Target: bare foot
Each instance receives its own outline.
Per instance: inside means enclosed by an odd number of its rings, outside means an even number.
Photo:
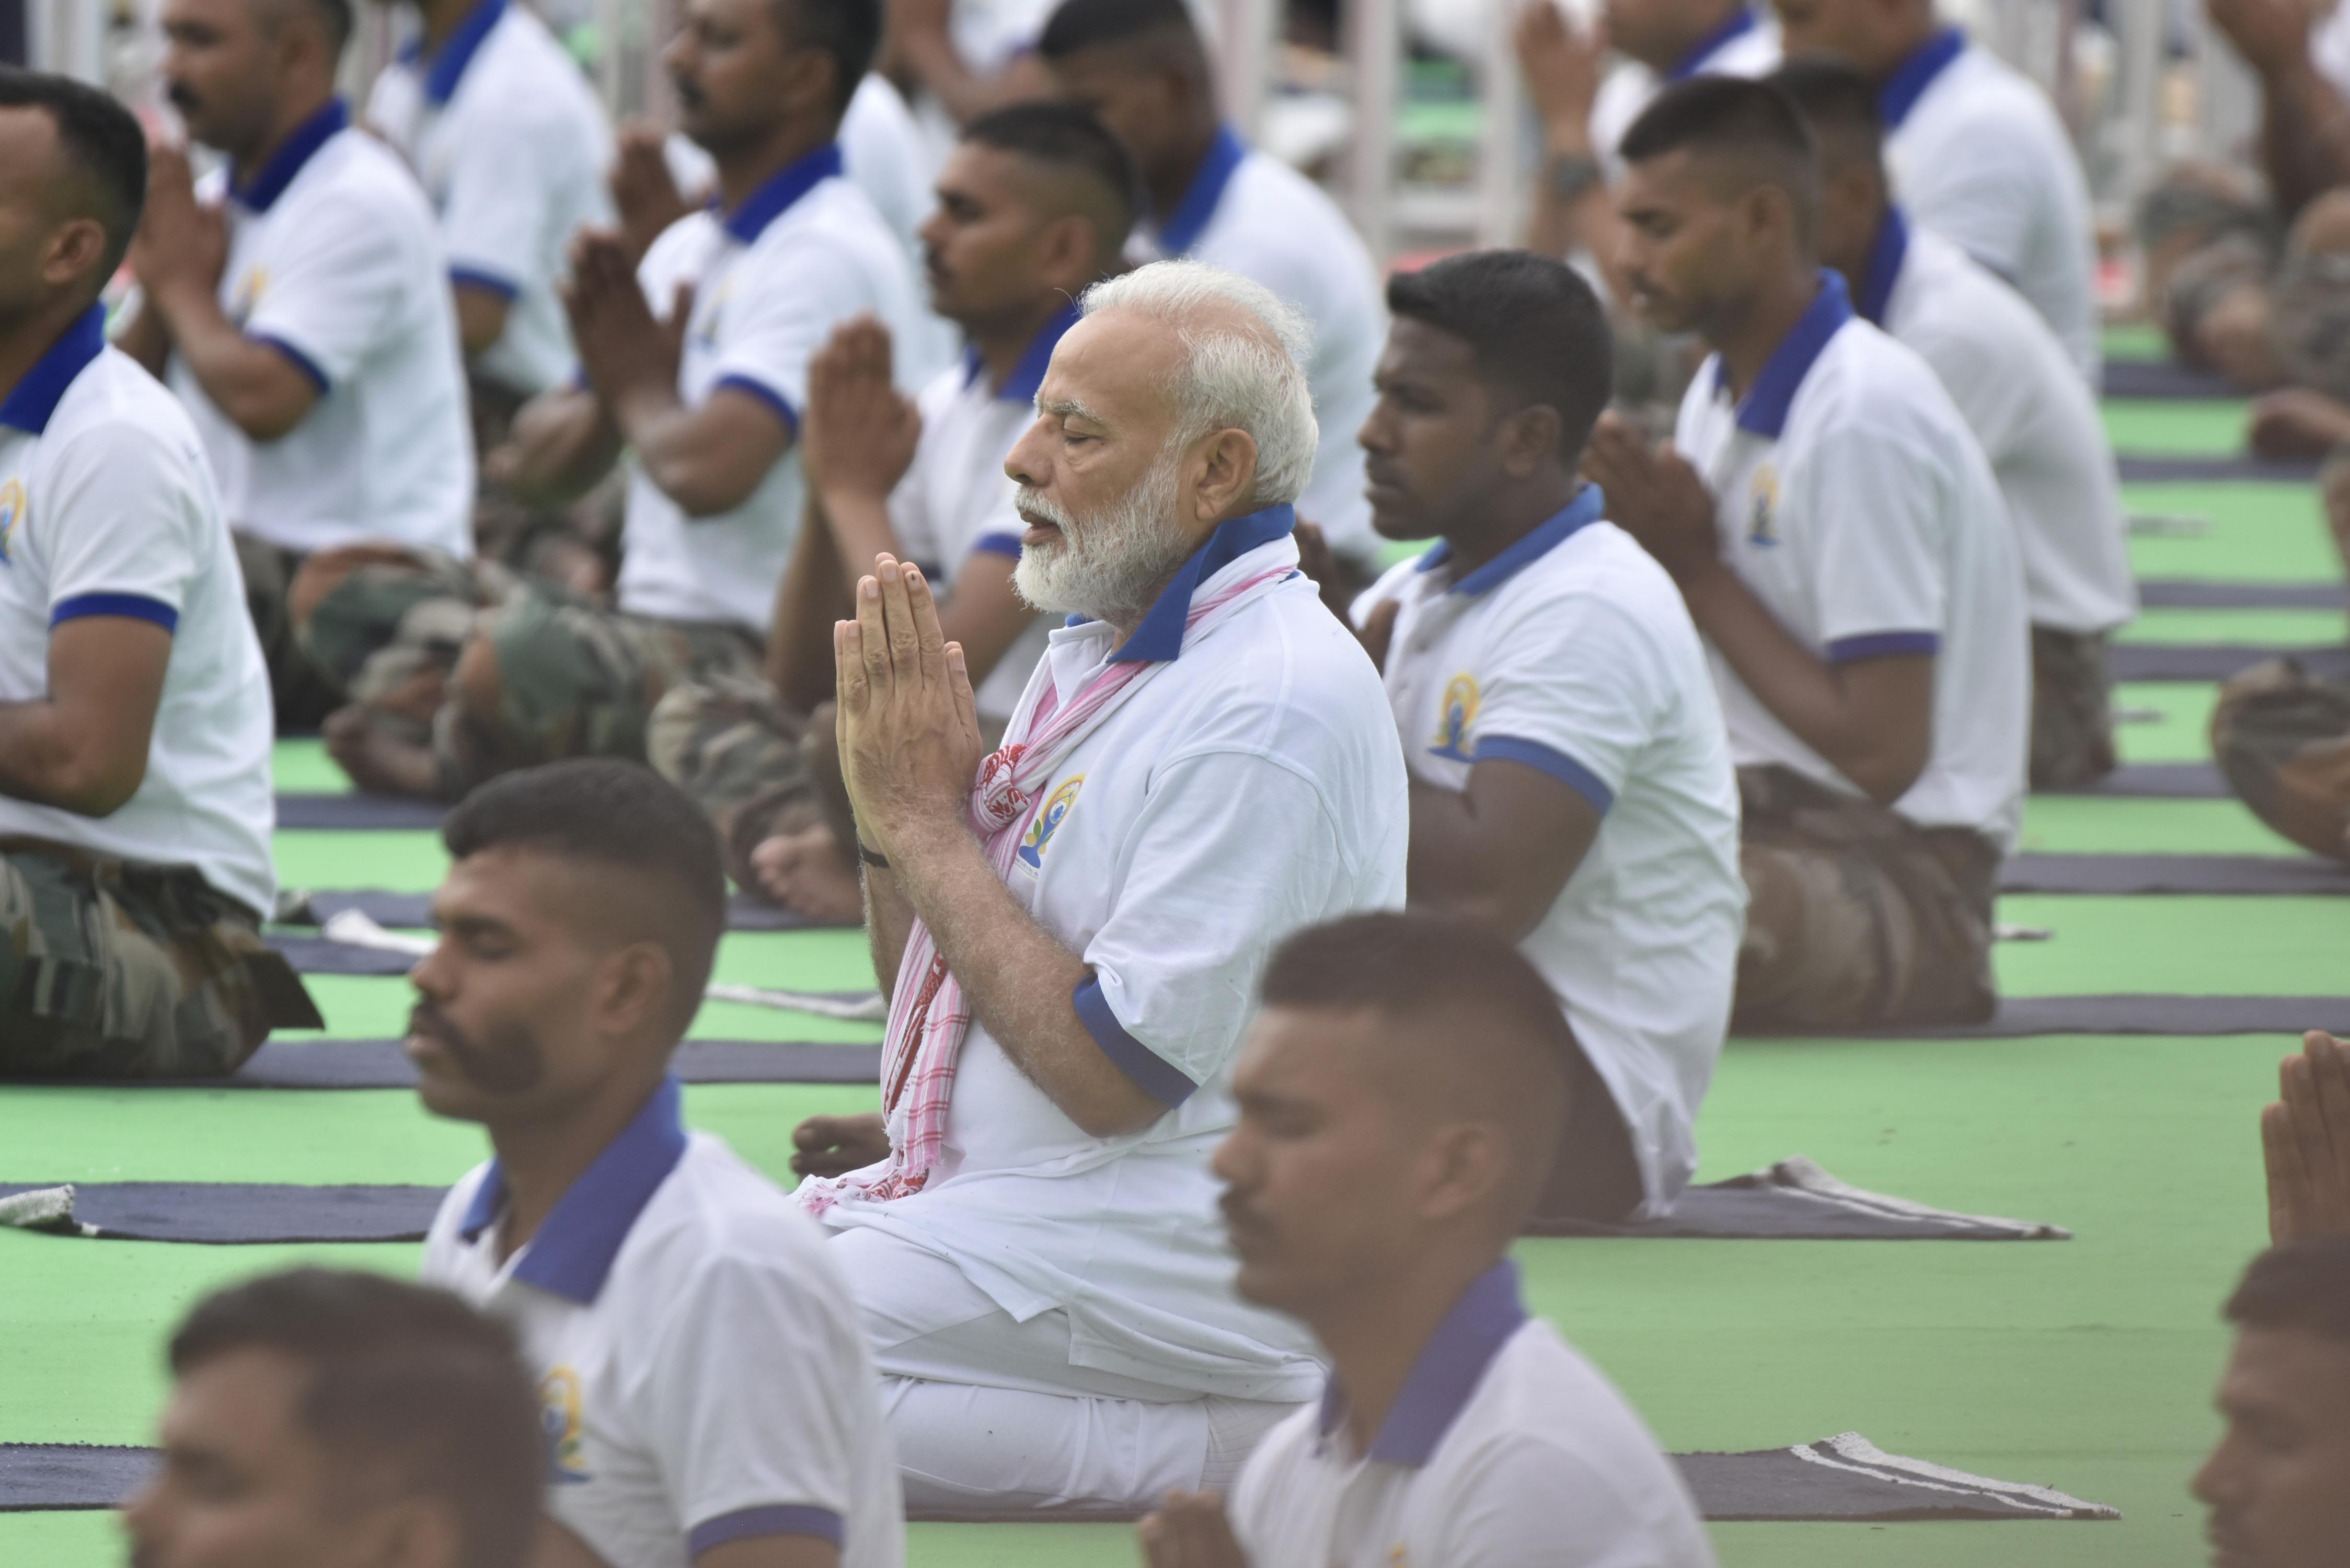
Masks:
[[[758,891],[780,904],[815,920],[840,924],[860,924],[863,918],[862,888],[857,871],[828,826],[821,824],[800,831],[769,837],[753,848],[752,863],[758,878]]]
[[[2350,407],[2318,391],[2296,388],[2269,393],[2254,400],[2247,431],[2247,443],[2259,457],[2276,459],[2318,457],[2350,440]]]
[[[431,746],[402,740],[393,732],[393,725],[362,704],[350,704],[329,714],[321,727],[326,749],[360,790],[377,794],[436,798],[439,794],[439,766]]]

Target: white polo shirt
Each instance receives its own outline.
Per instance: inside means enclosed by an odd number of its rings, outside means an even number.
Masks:
[[[693,1557],[726,1542],[755,1536],[813,1535],[836,1543],[843,1568],[894,1568],[904,1560],[901,1488],[857,1308],[816,1227],[783,1192],[715,1138],[682,1128],[678,1080],[671,1077],[564,1194],[525,1246],[500,1262],[496,1239],[506,1188],[495,1159],[469,1172],[446,1196],[427,1238],[421,1275],[509,1324],[539,1386],[549,1449],[548,1511],[614,1568],[686,1568]]]
[[[845,1199],[823,1220],[884,1231],[949,1262],[1016,1320],[1059,1309],[1070,1321],[1073,1363],[1191,1393],[1288,1401],[1310,1398],[1320,1381],[1310,1340],[1295,1322],[1238,1299],[1207,1159],[1235,1118],[1229,1073],[1273,947],[1296,929],[1365,909],[1401,908],[1409,828],[1407,782],[1378,675],[1353,636],[1323,607],[1309,579],[1294,575],[1185,647],[1183,623],[1193,598],[1297,561],[1285,505],[1225,522],[1185,566],[1125,645],[1098,621],[1057,628],[1022,701],[1025,712],[1052,687],[1066,701],[1115,656],[1162,666],[1099,723],[1045,784],[1008,885],[1014,899],[1093,970],[1075,995],[1077,1013],[1105,1054],[1168,1111],[1137,1133],[1097,1138],[1071,1121],[974,1019],[956,1068],[941,1168],[921,1192],[889,1202]]]
[[[1715,1557],[1686,1483],[1623,1396],[1547,1324],[1528,1318],[1519,1300],[1516,1266],[1504,1261],[1474,1282],[1426,1343],[1366,1455],[1355,1455],[1343,1425],[1347,1397],[1333,1379],[1319,1405],[1297,1412],[1274,1429],[1249,1459],[1230,1503],[1230,1517],[1247,1558],[1259,1568],[1713,1568]]]
[[[567,275],[567,249],[578,229],[614,223],[606,181],[612,156],[611,128],[582,69],[534,12],[510,0],[480,0],[438,52],[426,60],[413,44],[377,78],[366,118],[414,169],[437,214],[452,282],[500,295],[509,302],[506,324],[497,341],[473,359],[479,373],[521,395],[534,395],[566,379],[577,360],[557,286]]]
[[[1630,57],[1619,57],[1596,94],[1587,128],[1594,157],[1611,183],[1621,177],[1624,166],[1618,151],[1625,132],[1667,87],[1702,74],[1759,78],[1777,68],[1782,59],[1780,34],[1775,20],[1742,5],[1663,74]]]
[[[1003,385],[994,388],[974,349],[962,363],[933,379],[917,398],[923,425],[912,465],[889,497],[892,528],[908,553],[951,592],[962,567],[976,554],[1018,559],[1024,525],[1012,506],[1014,487],[1003,470],[1011,449],[1035,421],[1034,399],[1059,339],[1078,318],[1073,306],[1045,325]],[[1039,616],[981,681],[975,694],[980,716],[1000,724],[1008,722],[1046,644],[1050,624]]]
[[[374,137],[350,127],[339,99],[302,127],[250,178],[216,171],[199,191],[206,201],[226,200],[228,249],[218,296],[225,315],[251,338],[281,349],[315,384],[319,397],[297,427],[274,441],[255,442],[211,400],[181,358],[169,367],[169,383],[189,409],[218,480],[231,525],[280,547],[306,554],[371,539],[471,556],[474,472],[466,388],[446,267],[431,208],[400,158]]]
[[[667,317],[683,284],[696,288],[680,369],[679,395],[694,407],[722,388],[742,390],[766,402],[795,434],[806,397],[808,362],[838,326],[861,314],[873,313],[896,337],[911,331],[916,290],[904,253],[863,193],[843,177],[840,150],[828,144],[779,171],[731,214],[697,212],[671,225],[651,246],[639,269],[639,281],[656,316]],[[806,492],[801,459],[795,441],[741,504],[723,514],[691,518],[635,464],[628,478],[619,603],[628,612],[676,620],[729,623],[763,636],[771,622],[775,590],[801,521]]]
[[[2085,181],[2071,140],[2041,89],[1988,51],[1970,45],[1958,28],[1939,33],[1885,82],[1878,94],[1887,156],[1898,197],[1917,224],[1950,239],[2022,295],[2052,327],[2088,386],[2101,380],[2094,226]]]
[[[2018,534],[2032,624],[2078,634],[2107,632],[2135,617],[2138,600],[2126,551],[2126,523],[2112,451],[2095,400],[2050,329],[2018,295],[1938,234],[1910,228],[1898,208],[1889,209],[1855,302],[1859,314],[1918,353],[1933,369],[1989,459]]]
[[[1719,355],[1700,369],[1681,403],[1674,441],[1716,494],[1723,559],[1798,641],[1829,663],[1904,654],[1935,655],[1931,751],[1922,773],[1892,808],[1918,826],[1970,827],[2004,851],[2021,823],[2031,691],[2022,566],[2006,509],[1981,449],[1929,368],[1912,352],[1852,315],[1842,276],[1824,271],[1819,295],[1735,405],[1723,386]],[[1711,657],[1737,764],[1776,763],[1848,794],[1861,792],[1764,707],[1715,648]]]
[[[1162,221],[1138,230],[1128,249],[1137,262],[1185,256],[1252,278],[1302,312],[1315,330],[1308,373],[1320,431],[1314,476],[1295,505],[1299,516],[1320,524],[1334,547],[1357,559],[1374,557],[1382,545],[1372,529],[1358,431],[1377,401],[1371,380],[1388,330],[1379,275],[1354,227],[1323,191],[1286,163],[1245,145],[1231,128],[1223,128],[1187,194]]]
[[[94,305],[0,400],[0,702],[40,701],[49,693],[49,641],[56,627],[86,616],[142,619],[172,634],[143,781],[127,804],[105,817],[91,817],[0,794],[0,836],[36,836],[148,865],[192,865],[208,885],[265,919],[274,908],[276,883],[268,846],[276,817],[270,770],[274,729],[270,689],[215,485],[189,419],[169,392],[131,358],[106,346],[104,308]]]
[[[1739,798],[1721,715],[1699,635],[1671,579],[1634,540],[1602,517],[1603,495],[1588,484],[1571,505],[1486,565],[1457,576],[1445,544],[1394,568],[1358,602],[1357,618],[1383,598],[1400,601],[1384,677],[1411,777],[1439,789],[1463,792],[1478,761],[1504,759],[1536,768],[1578,794],[1603,815],[1597,836],[1521,950],[1544,975],[1626,1122],[1652,1211],[1668,1210],[1697,1166],[1692,1125],[1718,1061],[1728,1023],[1747,895],[1739,865]]]
[[[2350,99],[2350,5],[2336,0],[2328,12],[2315,24],[2310,37],[2310,58],[2314,67],[2337,94]]]

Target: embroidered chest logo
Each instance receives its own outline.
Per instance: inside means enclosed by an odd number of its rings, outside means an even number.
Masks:
[[[1482,701],[1479,685],[1472,675],[1464,672],[1454,676],[1446,685],[1440,709],[1437,732],[1428,746],[1432,755],[1465,762],[1473,761],[1468,737],[1474,725]]]
[[[1759,547],[1775,547],[1781,541],[1775,531],[1775,514],[1780,496],[1779,483],[1774,466],[1766,462],[1756,470],[1750,486],[1747,543]]]
[[[231,297],[226,313],[230,320],[239,327],[243,327],[259,303],[268,285],[269,275],[266,268],[256,265],[243,275]]]
[[[1076,775],[1065,781],[1055,789],[1031,824],[1016,853],[1017,860],[1033,869],[1040,869],[1043,852],[1074,805],[1084,781],[1084,775]]]
[[[723,313],[733,289],[733,275],[730,272],[704,299],[698,297],[693,301],[691,336],[697,347],[706,352],[715,352],[718,347]],[[676,307],[677,295],[673,293],[670,309],[673,313]],[[679,285],[677,292],[682,294],[685,285]]]
[[[11,477],[5,484],[0,484],[0,566],[13,565],[13,551],[16,535],[24,520],[26,509],[26,493],[20,481]]]
[[[583,1466],[583,1397],[580,1378],[569,1366],[558,1366],[545,1375],[539,1388],[542,1408],[542,1421],[548,1451],[550,1481],[555,1484],[569,1485],[585,1483],[592,1479]]]

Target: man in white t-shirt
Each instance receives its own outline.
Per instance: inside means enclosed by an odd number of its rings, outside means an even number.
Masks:
[[[429,1112],[484,1126],[495,1154],[451,1189],[427,1236],[421,1278],[455,1293],[512,1327],[540,1396],[547,1440],[546,1541],[535,1561],[651,1568],[894,1568],[904,1559],[899,1480],[854,1303],[819,1228],[715,1137],[687,1133],[670,1059],[701,1002],[727,919],[716,837],[694,804],[639,764],[580,758],[498,778],[454,809],[442,830],[452,864],[433,901],[441,943],[410,975],[419,995],[405,1041]]]
[[[447,266],[428,204],[395,153],[350,124],[334,79],[352,21],[348,0],[169,0],[163,10],[167,93],[194,140],[227,154],[228,166],[195,186],[180,150],[156,151],[142,232],[130,257],[143,296],[120,341],[187,403],[221,486],[273,682],[280,727],[314,724],[340,700],[344,684],[398,618],[396,600],[325,607],[335,634],[320,648],[292,614],[293,576],[317,553],[367,542],[459,560],[470,555],[474,470]]]
[[[1401,901],[1409,825],[1405,776],[1376,670],[1298,569],[1292,506],[1316,447],[1301,317],[1258,284],[1193,263],[1165,263],[1094,287],[1039,386],[1039,419],[1007,459],[1025,526],[1017,584],[1032,604],[1076,618],[1055,632],[998,751],[986,754],[963,649],[944,640],[925,577],[883,556],[836,636],[842,764],[859,837],[876,970],[891,998],[881,1117],[815,1118],[797,1131],[802,1200],[839,1232],[831,1245],[864,1310],[913,1505],[957,1510],[1147,1502],[1170,1488],[1226,1485],[1258,1437],[1318,1384],[1310,1349],[1296,1326],[1238,1300],[1215,1226],[1207,1152],[1232,1120],[1229,1071],[1270,948],[1297,926]]]
[[[1359,916],[1299,934],[1276,952],[1264,980],[1263,1006],[1233,1069],[1239,1122],[1213,1157],[1242,1294],[1306,1323],[1332,1366],[1321,1399],[1278,1427],[1249,1462],[1230,1499],[1188,1491],[1170,1498],[1138,1531],[1149,1568],[1709,1568],[1715,1559],[1687,1486],[1625,1398],[1548,1324],[1528,1317],[1508,1252],[1555,1157],[1572,1158],[1572,1130],[1590,1072],[1534,968],[1482,925],[1418,914]]]
[[[1363,495],[1362,454],[1352,439],[1371,404],[1370,378],[1385,333],[1376,267],[1353,227],[1326,192],[1278,159],[1246,145],[1219,114],[1208,57],[1186,0],[1065,0],[1036,46],[1066,96],[1093,110],[1133,151],[1152,214],[1131,245],[1138,260],[1187,257],[1253,279],[1305,316],[1315,332],[1309,376],[1323,437],[1311,481],[1298,500],[1299,517],[1315,524],[1342,558],[1367,566],[1378,549]]]
[[[1917,223],[1950,240],[2013,286],[2045,320],[2090,388],[2101,381],[2093,216],[2080,159],[2053,106],[2036,85],[1936,16],[1934,0],[1775,0],[1789,57],[1817,50],[1844,56],[1877,83],[1896,194]]]
[[[1565,1147],[1534,1212],[1539,1220],[1620,1221],[1640,1206],[1667,1210],[1697,1166],[1692,1125],[1718,1060],[1730,1013],[1746,889],[1739,877],[1739,798],[1723,723],[1697,632],[1673,583],[1638,545],[1604,519],[1605,497],[1575,472],[1609,388],[1608,327],[1593,289],[1565,263],[1515,250],[1458,255],[1389,280],[1390,337],[1378,372],[1379,400],[1363,431],[1376,525],[1385,537],[1440,542],[1383,576],[1357,606],[1357,620],[1382,669],[1412,780],[1411,902],[1461,914],[1515,941],[1550,985],[1598,1077],[1580,1084]]]
[[[1716,77],[1682,83],[1660,96],[1625,137],[1627,271],[1636,306],[1663,327],[1699,330],[1716,349],[1685,398],[1671,450],[1660,452],[1613,415],[1602,420],[1585,469],[1607,493],[1610,513],[1671,574],[1707,642],[1740,777],[1749,909],[1734,1016],[1742,1026],[1818,1029],[1982,1020],[1996,1004],[1989,952],[1996,868],[2021,826],[2030,695],[2023,577],[2012,522],[1981,448],[1926,362],[1852,313],[1842,276],[1817,266],[1819,174],[1809,131],[1788,97],[1766,84]]]
[[[588,604],[547,585],[474,583],[469,592],[494,607],[476,615],[459,592],[458,649],[444,687],[417,682],[434,701],[416,703],[402,692],[335,714],[327,745],[357,783],[387,793],[451,797],[495,773],[569,754],[644,758],[649,714],[664,692],[688,680],[757,677],[777,591],[801,522],[806,493],[796,445],[809,360],[840,323],[866,313],[904,330],[918,308],[904,252],[862,193],[844,177],[836,131],[880,31],[878,0],[692,0],[666,54],[686,129],[716,160],[721,205],[679,220],[635,266],[618,234],[592,230],[575,246],[567,300],[583,376],[526,404],[492,469],[526,502],[574,496],[629,456],[617,607]],[[449,640],[424,624],[413,658],[448,659]]]
[[[1911,225],[1891,197],[1881,159],[1876,93],[1865,77],[1837,60],[1818,56],[1793,63],[1769,79],[1794,100],[1813,131],[1821,157],[1820,253],[1825,265],[1845,275],[1858,316],[1917,352],[1932,368],[1984,450],[2014,524],[2023,561],[2033,648],[2033,699],[2029,778],[2034,789],[2084,788],[2115,767],[2106,638],[2137,613],[2137,592],[2126,553],[2126,524],[2112,452],[2095,403],[2048,328],[2019,296],[1941,236]]]
[[[871,319],[842,327],[812,365],[804,451],[822,523],[780,587],[767,681],[681,686],[661,700],[648,736],[650,760],[705,806],[721,830],[733,879],[814,919],[858,924],[863,912],[853,837],[847,834],[828,716],[807,720],[832,678],[828,640],[810,635],[850,611],[858,572],[842,566],[886,554],[920,564],[941,589],[943,632],[962,646],[986,732],[999,738],[1045,646],[1046,625],[1013,587],[1022,530],[1002,463],[1034,418],[1034,397],[1055,344],[1076,317],[1069,301],[1117,270],[1137,202],[1131,164],[1121,144],[1080,108],[1050,100],[1011,106],[974,119],[939,177],[937,209],[924,225],[932,306],[970,335],[969,354],[910,400],[894,388],[890,334]]]
[[[273,906],[270,693],[216,490],[189,417],[152,377],[106,342],[99,292],[131,243],[147,182],[144,138],[135,118],[102,93],[63,78],[0,69],[0,229],[13,236],[0,269],[0,1075],[202,1077],[232,1072],[276,1025],[317,1024],[299,981],[258,934]]]

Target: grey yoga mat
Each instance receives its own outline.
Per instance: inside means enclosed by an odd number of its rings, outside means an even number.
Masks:
[[[2107,360],[2103,368],[2102,396],[2110,399],[2135,399],[2211,400],[2242,400],[2250,395],[2220,376],[2165,360]]]
[[[2294,661],[2311,675],[2328,680],[2350,676],[2350,644],[2300,648],[2250,644],[2116,643],[2110,648],[2110,667],[2116,681],[2222,681],[2267,659],[2287,659]]]
[[[2230,793],[2214,764],[2205,762],[2126,763],[2080,791],[2054,792],[2146,798],[2226,798]]]
[[[387,929],[424,929],[432,926],[431,894],[364,889],[296,890],[282,896],[275,917],[280,924],[315,926],[345,910],[358,910]],[[728,927],[735,931],[775,931],[831,928],[785,909],[739,893],[729,899]]]
[[[2339,1034],[2350,1030],[2350,997],[2141,994],[2103,994],[2002,999],[1992,1019],[1981,1023],[1871,1028],[1845,1031],[1734,1031],[1738,1034],[1797,1033],[1816,1037],[1841,1035],[1870,1039],[2002,1039],[2058,1034],[2130,1035],[2195,1037],[2242,1034],[2295,1035],[2317,1028]]]
[[[2043,1487],[1998,1480],[1883,1452],[1856,1432],[1789,1448],[1744,1452],[1674,1455],[1703,1515],[1712,1521],[1842,1521],[1891,1522],[1918,1521],[2109,1520],[2120,1517],[2115,1510]],[[156,1451],[140,1448],[0,1443],[0,1511],[94,1511],[116,1508],[153,1471]],[[1059,1510],[947,1513],[917,1510],[909,1518],[924,1522],[1126,1522],[1139,1516],[1135,1511],[1112,1508],[1070,1508]]]
[[[236,1073],[223,1078],[109,1081],[104,1086],[117,1088],[293,1089],[340,1090],[414,1088],[418,1077],[397,1040],[305,1040],[265,1043]],[[672,1057],[672,1069],[687,1083],[877,1084],[879,1077],[879,1045],[688,1039]],[[34,1080],[38,1084],[92,1085],[88,1080]]]
[[[405,797],[351,793],[294,793],[276,795],[277,828],[284,829],[437,829],[449,808],[447,803]]]
[[[2273,462],[2239,454],[2205,456],[2119,453],[2116,459],[2120,481],[2126,483],[2140,483],[2237,481],[2306,483],[2315,479],[2319,465],[2314,460]]]
[[[2006,893],[2129,896],[2164,894],[2350,896],[2350,866],[2304,856],[2023,854],[2008,859],[2000,869],[2000,890]]]
[[[1800,1155],[1740,1178],[1685,1189],[1669,1214],[1661,1218],[1613,1225],[1568,1220],[1535,1221],[1526,1232],[1534,1235],[1652,1239],[1713,1239],[1856,1241],[2041,1241],[2071,1239],[2071,1232],[2054,1225],[1944,1210],[1849,1186]]]
[[[2149,608],[2287,608],[2343,609],[2350,600],[2350,590],[2342,582],[2229,582],[2198,579],[2152,578],[2139,580],[2137,587],[2141,605]]]

